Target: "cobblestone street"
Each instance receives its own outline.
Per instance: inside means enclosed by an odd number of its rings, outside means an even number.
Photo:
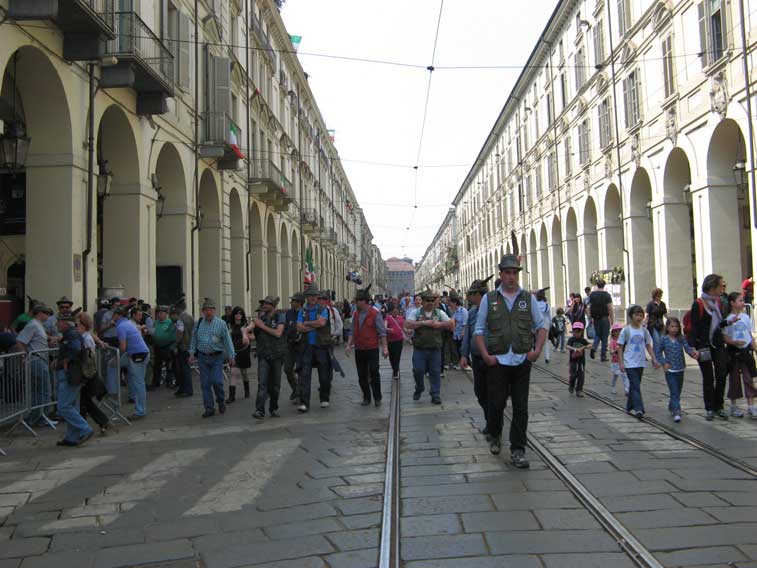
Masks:
[[[391,370],[382,366],[385,405],[361,407],[353,361],[340,356],[348,378],[336,377],[330,409],[314,408],[303,417],[287,402],[279,419],[252,420],[252,401],[237,400],[225,415],[202,421],[199,397],[177,400],[167,391],[150,394],[150,418],[68,451],[54,446],[58,433],[46,432],[36,441],[20,433],[6,441],[9,455],[0,462],[0,568],[159,566],[163,568],[272,566],[353,568],[377,566],[381,519]],[[532,469],[520,472],[509,465],[509,450],[493,457],[479,431],[481,418],[468,373],[448,371],[442,387],[442,407],[431,405],[427,394],[413,403],[409,353],[405,353],[401,386],[401,553],[405,566],[416,568],[464,566],[634,566],[624,551],[564,483],[533,451],[528,453]],[[757,490],[754,477],[591,398],[577,399],[568,395],[567,387],[539,367],[566,375],[567,363],[557,354],[547,367],[542,360],[532,373],[530,435],[540,441],[664,566],[757,566]],[[688,371],[682,431],[752,465],[757,464],[757,423],[745,419],[706,423],[700,409],[696,369]],[[668,421],[666,391],[660,375],[651,371],[642,386],[649,416]],[[609,394],[604,368],[591,362],[586,388]]]

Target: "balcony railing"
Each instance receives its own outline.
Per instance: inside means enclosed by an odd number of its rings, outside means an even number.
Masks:
[[[316,211],[312,209],[303,209],[301,216],[302,227],[303,231],[307,234],[313,234],[317,232],[319,226],[318,215]]]
[[[273,54],[274,52],[273,47],[268,36],[264,33],[260,19],[253,13],[252,16],[252,23],[253,31],[258,42],[263,49],[261,52],[264,56],[268,58],[269,64],[273,69],[275,66],[275,59]]]
[[[106,50],[108,55],[112,55],[124,60],[132,60],[139,64],[143,73],[136,73],[134,89],[140,92],[164,92],[173,95],[174,57],[170,51],[148,26],[134,11],[115,12],[114,19],[116,38],[108,41]]]
[[[245,158],[240,146],[240,142],[242,138],[242,130],[227,113],[216,112],[204,112],[203,117],[202,143],[199,154],[203,157],[218,158],[218,168],[225,170],[239,170],[239,161]]]

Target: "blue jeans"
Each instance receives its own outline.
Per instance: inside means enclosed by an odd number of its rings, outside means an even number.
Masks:
[[[668,408],[671,412],[679,414],[681,410],[680,399],[684,377],[684,372],[675,372],[665,371],[665,378],[669,388],[670,398]]]
[[[598,319],[593,319],[594,332],[595,334],[592,349],[592,351],[596,351],[601,341],[601,359],[606,360],[608,339],[610,329],[609,318],[607,317],[603,317]]]
[[[431,397],[440,396],[440,380],[441,366],[442,362],[440,349],[421,349],[415,348],[412,357],[413,373],[416,385],[416,392],[420,393],[425,390],[424,381],[425,374],[429,373],[430,389]]]
[[[278,358],[270,359],[258,356],[258,388],[255,406],[256,406],[256,411],[265,412],[265,405],[266,399],[270,399],[269,406],[270,412],[277,411],[281,382],[281,375],[283,363],[283,358]]]
[[[51,381],[49,363],[36,356],[31,356],[30,362],[31,376],[31,406],[41,406],[51,402]],[[29,414],[28,421],[32,425],[41,418],[44,412],[42,408],[36,408]]]
[[[146,395],[145,376],[149,360],[149,354],[142,362],[136,362],[126,355],[122,355],[122,360],[127,360],[127,381],[129,393],[135,401],[134,414],[138,416],[142,416],[146,415]]]
[[[219,408],[223,405],[225,400],[223,372],[224,354],[211,355],[199,353],[198,358],[199,373],[204,406],[207,411],[213,411],[215,407],[214,402],[214,395]]]
[[[80,385],[70,385],[64,376],[58,383],[58,413],[66,423],[67,429],[65,439],[70,442],[78,442],[93,431],[84,418],[80,415]]]
[[[558,334],[556,338],[555,348],[560,350],[561,352],[565,352],[566,334],[564,331]]]
[[[626,407],[627,411],[633,410],[644,413],[644,407],[640,388],[644,367],[639,367],[637,368],[625,368],[629,383],[629,393]]]

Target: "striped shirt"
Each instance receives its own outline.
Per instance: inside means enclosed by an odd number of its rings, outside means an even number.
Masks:
[[[228,358],[235,358],[235,351],[229,330],[225,322],[218,317],[214,317],[209,323],[204,317],[195,324],[189,349],[189,352],[193,354],[201,353],[206,354],[225,351]]]

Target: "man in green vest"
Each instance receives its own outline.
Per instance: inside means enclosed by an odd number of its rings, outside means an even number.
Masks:
[[[172,368],[173,355],[176,345],[176,326],[172,320],[168,317],[168,308],[165,306],[157,306],[156,313],[157,320],[154,325],[153,336],[154,359],[153,366],[153,376],[152,385],[146,390],[155,390],[160,386],[161,380],[161,370],[165,364],[167,380],[169,384],[173,381],[168,378]]]
[[[287,350],[287,339],[284,333],[286,322],[285,312],[275,310],[280,299],[269,295],[260,301],[260,309],[258,317],[252,322],[257,344],[258,374],[258,388],[256,402],[256,409],[252,417],[259,419],[263,419],[265,415],[265,401],[269,398],[269,410],[271,417],[278,417],[278,402],[280,390],[282,369]]]
[[[405,324],[405,328],[414,332],[413,339],[414,348],[412,357],[413,371],[416,385],[413,399],[417,401],[425,389],[424,381],[425,373],[429,373],[431,402],[435,404],[441,404],[440,390],[442,359],[442,333],[454,329],[454,323],[444,311],[433,306],[438,296],[428,290],[421,294],[422,306],[418,310],[408,314]]]
[[[528,400],[531,365],[540,355],[547,336],[549,323],[538,308],[536,298],[529,292],[522,289],[518,281],[521,268],[518,257],[512,254],[503,255],[499,265],[501,283],[499,287],[483,296],[478,311],[474,334],[482,358],[486,366],[486,381],[489,407],[487,417],[492,453],[498,455],[501,450],[501,435],[503,427],[503,414],[509,393],[512,400],[513,414],[510,430],[511,461],[515,467],[524,469],[530,467],[524,453],[527,441]]]

